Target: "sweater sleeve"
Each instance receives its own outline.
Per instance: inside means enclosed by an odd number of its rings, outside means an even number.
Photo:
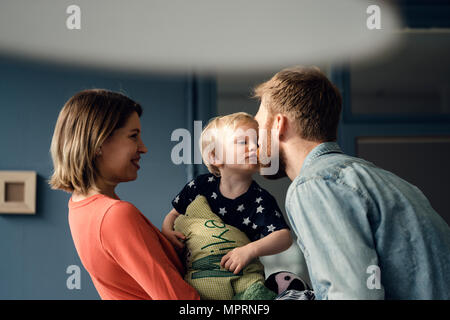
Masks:
[[[151,298],[157,300],[184,300],[199,299],[198,293],[189,284],[185,282],[178,270],[166,254],[161,244],[155,229],[151,226],[149,221],[141,214],[139,210],[130,203],[122,201],[113,205],[106,213],[103,219],[100,231],[100,239],[104,249],[120,266],[124,270],[134,279]]]

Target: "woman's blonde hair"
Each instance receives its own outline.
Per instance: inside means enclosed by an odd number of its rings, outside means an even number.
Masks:
[[[124,126],[126,122],[133,112],[137,112],[138,116],[142,116],[142,108],[139,104],[122,94],[102,89],[91,89],[78,92],[66,102],[59,115],[56,123],[50,150],[54,168],[54,172],[49,181],[51,188],[72,192],[87,194],[90,189],[95,187],[95,181],[99,174],[95,159],[97,151],[106,139],[116,130]]]
[[[215,153],[215,149],[218,141],[223,135],[222,129],[228,128],[234,131],[240,126],[245,125],[252,125],[258,128],[258,123],[251,114],[243,112],[238,112],[224,116],[220,116],[212,118],[203,130],[200,139],[200,146],[203,162],[211,173],[218,177],[220,176],[220,172],[219,168],[210,162],[209,159],[210,153]]]

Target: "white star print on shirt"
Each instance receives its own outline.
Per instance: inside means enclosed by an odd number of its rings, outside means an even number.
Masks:
[[[276,218],[277,217],[281,217],[281,214],[277,211],[275,211]]]
[[[178,194],[174,200],[175,203],[178,203],[179,199],[180,199],[179,196]]]
[[[253,229],[256,229],[257,227],[256,223],[255,225],[254,223],[252,226]]]
[[[225,206],[224,208],[219,208],[219,214],[224,215],[226,213],[227,213]]]
[[[211,196],[211,198],[212,198],[216,199],[217,197],[217,195],[214,191]]]
[[[264,206],[263,208],[261,205],[257,208],[256,213],[262,213],[263,209],[264,211]]]
[[[242,224],[248,225],[251,221],[250,221],[249,217],[247,217],[243,220]]]
[[[254,201],[257,202],[259,205],[260,201],[262,201],[262,198],[260,197],[259,197]]]
[[[212,182],[215,181],[214,177],[212,176],[208,178],[208,182]]]
[[[267,226],[269,234],[270,233],[272,232],[276,229],[275,228],[272,223],[271,225]]]
[[[237,211],[242,212],[245,208],[243,204],[242,204],[238,206]]]
[[[194,180],[193,180],[187,185],[190,187],[191,187],[195,184]]]

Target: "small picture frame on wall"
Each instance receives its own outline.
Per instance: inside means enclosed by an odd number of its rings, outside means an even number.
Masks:
[[[0,171],[0,214],[36,214],[36,171]]]

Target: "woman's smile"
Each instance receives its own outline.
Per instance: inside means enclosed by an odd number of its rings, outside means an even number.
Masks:
[[[137,167],[137,169],[141,169],[140,168],[139,162],[140,158],[141,157],[133,159],[131,161],[133,165]]]

